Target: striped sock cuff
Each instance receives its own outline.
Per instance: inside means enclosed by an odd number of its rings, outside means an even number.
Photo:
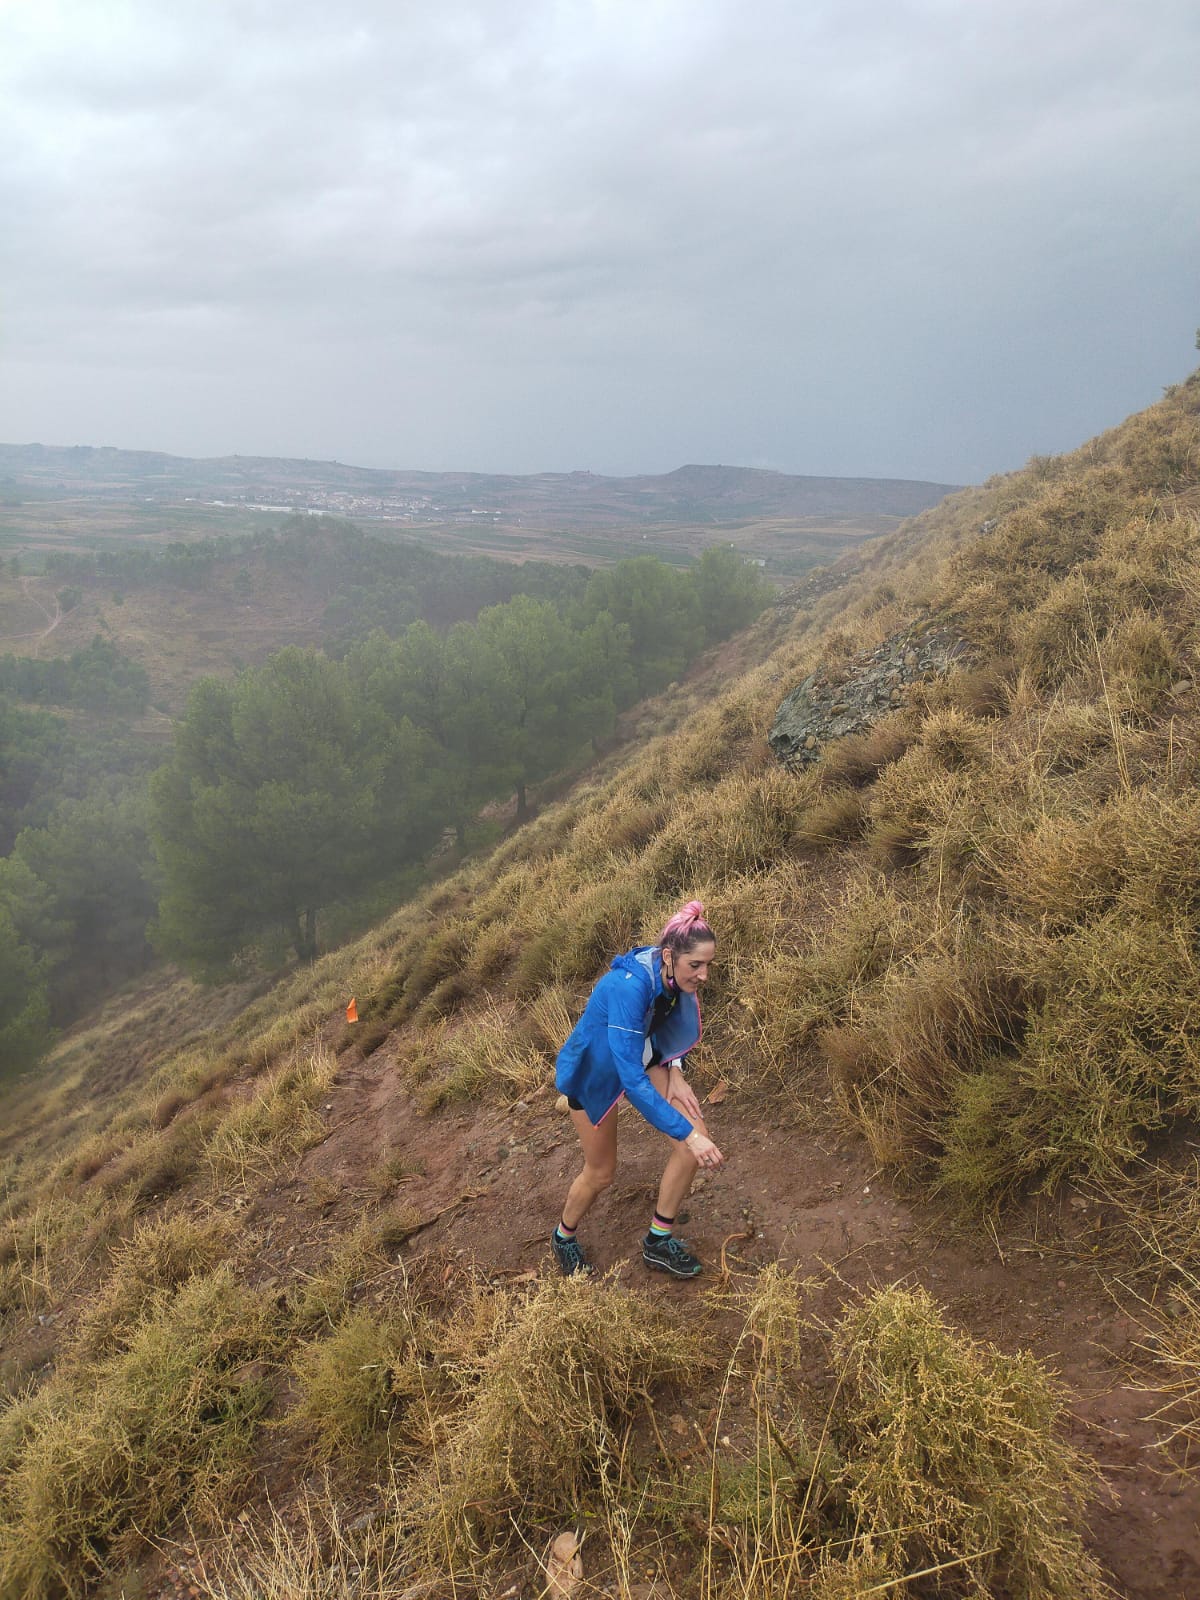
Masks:
[[[672,1236],[675,1218],[663,1218],[655,1211],[649,1230],[649,1236],[654,1239],[661,1239]]]

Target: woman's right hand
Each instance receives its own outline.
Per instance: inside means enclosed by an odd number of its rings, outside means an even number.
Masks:
[[[687,1148],[702,1168],[716,1168],[723,1164],[724,1158],[720,1150],[712,1140],[695,1128],[684,1142]]]

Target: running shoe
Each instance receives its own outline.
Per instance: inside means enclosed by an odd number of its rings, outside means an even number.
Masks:
[[[594,1270],[587,1260],[582,1247],[576,1238],[565,1240],[561,1239],[556,1230],[551,1236],[551,1247],[560,1268],[564,1275],[570,1276],[579,1274],[590,1275]]]
[[[673,1235],[658,1240],[648,1235],[643,1240],[643,1260],[649,1267],[667,1272],[674,1276],[682,1278],[692,1278],[703,1272],[702,1263],[687,1248],[685,1244]]]

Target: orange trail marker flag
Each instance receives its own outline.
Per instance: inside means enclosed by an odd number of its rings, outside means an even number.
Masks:
[[[356,998],[352,996],[346,1008],[346,1019],[348,1023],[353,1023],[358,1021],[358,1014]]]

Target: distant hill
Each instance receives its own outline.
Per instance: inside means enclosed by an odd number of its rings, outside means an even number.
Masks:
[[[909,517],[935,504],[958,486],[914,480],[801,476],[737,466],[687,465],[667,474],[612,478],[587,472],[502,475],[371,469],[331,462],[243,456],[197,459],[103,447],[0,444],[0,487],[11,496],[137,498],[169,503],[193,497],[335,512],[352,516],[432,520],[473,514],[542,525],[564,523],[610,527],[710,523],[740,525],[751,519],[823,517]]]

